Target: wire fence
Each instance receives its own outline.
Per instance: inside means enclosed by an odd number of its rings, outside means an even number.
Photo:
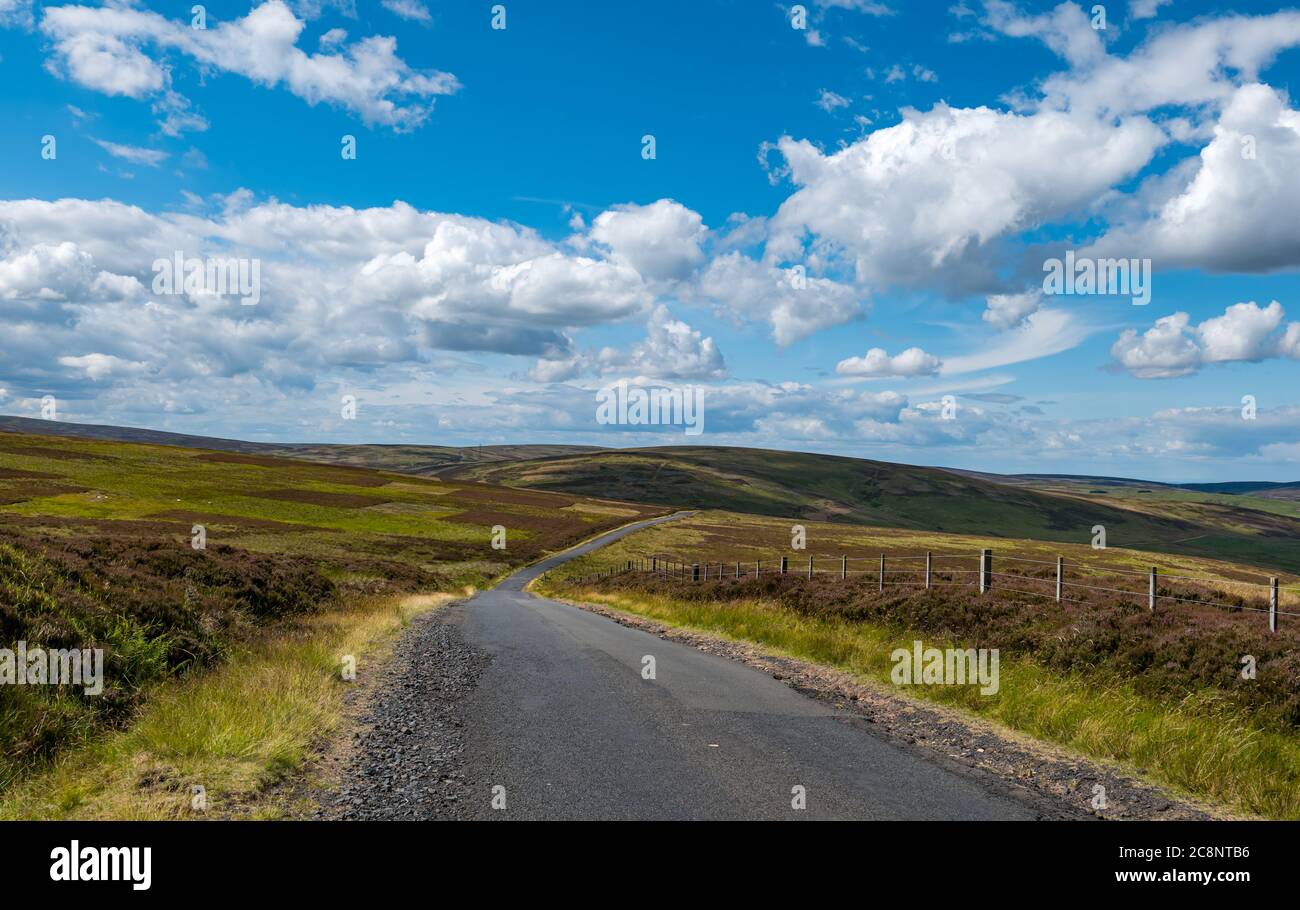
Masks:
[[[758,578],[768,574],[813,578],[818,576],[845,579],[864,576],[876,578],[878,591],[900,587],[924,589],[968,586],[979,593],[1004,592],[1048,599],[1060,603],[1096,603],[1096,594],[1137,598],[1153,613],[1159,604],[1206,606],[1227,611],[1266,614],[1270,632],[1277,633],[1280,617],[1300,617],[1300,611],[1279,609],[1283,593],[1300,600],[1300,585],[1280,586],[1277,576],[1261,582],[1176,574],[1152,565],[1146,572],[1067,560],[1059,555],[1055,561],[999,554],[997,565],[1014,571],[996,571],[993,550],[984,549],[976,553],[881,554],[877,557],[819,556],[800,557],[798,566],[786,555],[769,560],[688,562],[673,554],[642,556],[572,579],[580,585],[631,572],[642,572],[687,583],[698,583],[712,580]],[[1218,601],[1215,597],[1235,598],[1235,602]]]

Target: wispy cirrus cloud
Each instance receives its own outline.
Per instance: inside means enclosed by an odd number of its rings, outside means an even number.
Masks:
[[[401,18],[411,21],[426,23],[432,21],[432,16],[427,6],[420,0],[381,0],[381,5],[390,12]]]
[[[1017,364],[1051,356],[1075,348],[1098,330],[1083,323],[1076,317],[1062,310],[1040,310],[1028,316],[1022,326],[998,336],[998,340],[975,353],[945,358],[941,371],[944,376],[956,375]]]
[[[94,138],[94,142],[114,157],[127,161],[133,164],[156,167],[169,157],[167,152],[159,150],[121,144]]]

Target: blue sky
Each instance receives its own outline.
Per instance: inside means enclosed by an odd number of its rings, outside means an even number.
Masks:
[[[179,7],[144,2],[77,5],[0,0],[0,115],[8,126],[0,168],[0,412],[36,415],[51,394],[63,419],[258,439],[437,443],[554,442],[637,445],[685,442],[789,448],[988,470],[1124,474],[1170,480],[1299,479],[1300,267],[1300,121],[1289,92],[1300,57],[1300,11],[1266,3],[1225,10],[1181,0],[1106,3],[1104,29],[1091,5],[823,0],[796,7],[756,2],[505,2],[505,29],[492,28],[493,4],[418,0],[366,3],[207,3],[201,31]],[[598,425],[594,391],[620,378],[643,384],[705,388],[705,433],[686,439],[681,428]],[[209,293],[153,294],[154,263],[180,250],[188,257],[257,259],[263,284],[257,307]],[[1043,295],[1043,262],[1065,254],[1152,262],[1150,304],[1110,295]],[[356,159],[340,156],[342,136],[356,137]],[[342,419],[342,396],[356,398],[356,419]]]

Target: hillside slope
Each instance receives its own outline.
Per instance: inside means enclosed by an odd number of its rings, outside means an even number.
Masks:
[[[72,423],[0,415],[0,432],[9,432],[181,447],[291,458],[431,476],[453,466],[601,451],[598,447],[544,444],[536,445],[443,446],[437,445],[294,443],[270,443],[191,435],[133,427]]]
[[[1084,496],[1038,490],[940,469],[834,456],[739,448],[682,446],[601,452],[453,469],[451,476],[507,485],[683,507],[718,509],[762,515],[933,531],[1077,542],[1090,542],[1095,524],[1106,527],[1108,545],[1229,559],[1290,571],[1300,570],[1300,521],[1291,515],[1225,504],[1220,496],[1213,502],[1098,500]]]

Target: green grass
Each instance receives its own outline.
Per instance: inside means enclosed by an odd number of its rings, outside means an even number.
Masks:
[[[564,508],[585,498],[565,494],[540,503],[520,503],[513,491],[503,490],[498,498],[476,487],[473,500],[464,499],[465,485],[366,469],[248,455],[258,464],[210,460],[214,453],[177,447],[0,433],[0,497],[21,497],[33,481],[23,477],[4,477],[4,470],[44,474],[42,494],[0,506],[0,514],[36,518],[105,521],[164,521],[170,523],[175,540],[188,540],[191,522],[210,524],[208,541],[262,547],[278,532],[256,524],[276,521],[295,534],[310,533],[310,555],[345,560],[359,546],[398,543],[385,547],[393,558],[418,564],[444,560],[469,566],[468,553],[479,550],[494,569],[485,574],[452,579],[453,584],[483,584],[502,571],[618,523],[618,516]],[[282,490],[311,494],[346,494],[372,500],[356,507],[279,500],[265,495]],[[494,552],[489,546],[491,525],[499,522],[508,528],[507,550]],[[500,514],[490,523],[473,517],[486,509]],[[53,450],[64,457],[54,458],[31,449]],[[644,508],[645,515],[663,511]]]

